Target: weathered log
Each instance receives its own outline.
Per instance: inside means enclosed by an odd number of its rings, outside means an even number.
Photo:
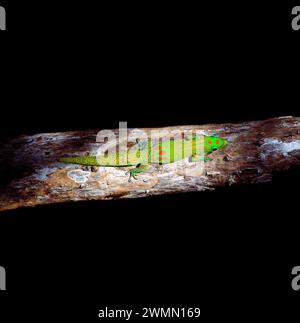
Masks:
[[[212,154],[213,160],[204,164],[204,171],[200,172],[188,159],[173,164],[150,166],[147,172],[139,175],[138,179],[128,183],[127,167],[101,167],[97,169],[76,165],[59,163],[58,159],[63,156],[93,154],[102,144],[96,142],[97,131],[77,131],[57,133],[48,133],[7,139],[1,143],[0,150],[0,211],[49,203],[94,200],[101,200],[123,198],[135,198],[168,193],[211,190],[228,185],[252,184],[270,182],[275,171],[284,171],[295,165],[300,166],[300,118],[294,117],[282,117],[267,120],[247,122],[232,124],[218,124],[171,127],[159,129],[170,131],[175,130],[185,134],[197,131],[209,135],[215,134],[228,139],[229,144],[224,151],[217,151]],[[152,129],[142,129],[149,134]],[[113,130],[117,135],[119,130]]]

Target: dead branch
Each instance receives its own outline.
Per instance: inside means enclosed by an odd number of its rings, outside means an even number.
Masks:
[[[102,144],[96,142],[97,131],[79,131],[41,134],[11,138],[0,144],[0,177],[1,181],[0,194],[0,211],[4,210],[50,203],[93,200],[101,200],[123,198],[134,198],[168,193],[213,190],[219,187],[230,185],[265,183],[272,180],[272,172],[277,171],[284,171],[295,165],[300,165],[300,118],[292,117],[282,117],[262,121],[246,122],[234,124],[220,124],[171,127],[160,129],[169,131],[176,130],[186,134],[195,131],[201,131],[205,134],[210,135],[214,134],[228,139],[229,144],[224,151],[217,151],[212,154],[213,160],[204,164],[204,171],[200,171],[194,164],[186,160],[162,166],[150,166],[146,173],[140,174],[137,181],[128,182],[127,167],[101,167],[95,168],[59,163],[58,158],[68,155],[72,156],[77,155],[93,154]],[[148,134],[153,129],[144,129]]]

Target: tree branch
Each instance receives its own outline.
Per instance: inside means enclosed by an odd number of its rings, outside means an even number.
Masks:
[[[187,159],[175,163],[162,166],[150,166],[147,172],[139,175],[138,180],[129,182],[126,173],[129,167],[103,167],[95,168],[59,163],[58,159],[63,156],[92,154],[102,145],[96,142],[97,131],[81,131],[23,136],[8,139],[0,144],[0,211],[22,207],[61,202],[111,199],[124,198],[134,198],[168,193],[211,190],[228,185],[252,184],[270,182],[274,171],[284,171],[295,165],[300,165],[300,118],[292,117],[281,117],[267,120],[229,124],[169,127],[158,129],[171,131],[176,130],[186,134],[195,131],[201,131],[205,134],[210,135],[214,134],[228,139],[229,144],[224,151],[217,151],[212,154],[213,161],[205,163],[204,170],[200,172],[198,167]],[[153,129],[144,129],[148,134]],[[113,130],[117,134],[119,130]]]

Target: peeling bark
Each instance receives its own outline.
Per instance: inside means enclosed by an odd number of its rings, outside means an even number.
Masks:
[[[60,157],[68,155],[72,156],[77,155],[94,154],[101,144],[96,142],[97,131],[77,131],[60,133],[40,134],[8,139],[0,144],[0,211],[49,203],[90,200],[101,200],[121,198],[132,198],[169,193],[212,190],[228,185],[252,184],[270,182],[274,171],[284,171],[295,165],[300,166],[300,118],[292,117],[282,117],[267,120],[229,124],[169,127],[158,129],[171,131],[175,130],[187,134],[193,131],[200,131],[204,134],[210,135],[214,134],[228,139],[229,144],[224,151],[217,151],[212,154],[213,161],[205,163],[203,172],[187,159],[175,163],[162,166],[151,165],[147,172],[139,175],[138,180],[129,182],[126,173],[130,167],[102,167],[94,168],[61,163],[57,161]],[[148,134],[153,129],[144,129]]]

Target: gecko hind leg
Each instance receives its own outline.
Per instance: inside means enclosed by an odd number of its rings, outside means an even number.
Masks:
[[[131,180],[132,176],[135,180],[137,180],[136,175],[137,177],[137,174],[144,172],[148,167],[148,165],[138,164],[136,167],[130,170],[129,170],[128,174],[129,172],[129,177],[128,181],[131,182]]]

